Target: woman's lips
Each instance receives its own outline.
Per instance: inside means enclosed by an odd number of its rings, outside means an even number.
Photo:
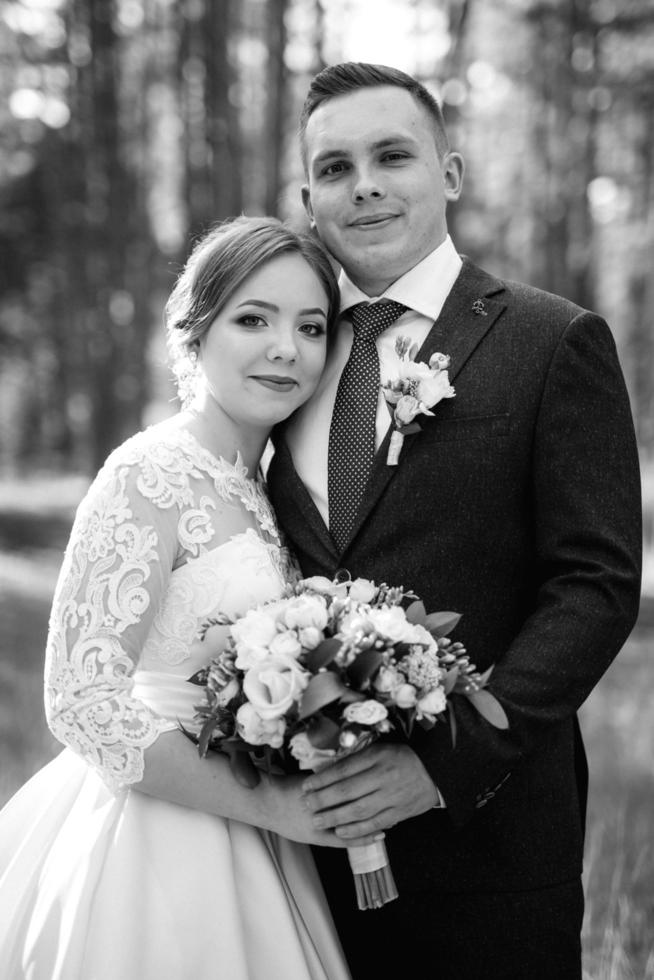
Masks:
[[[285,392],[290,391],[297,386],[297,381],[292,378],[284,376],[252,376],[254,380],[268,389],[279,392]]]

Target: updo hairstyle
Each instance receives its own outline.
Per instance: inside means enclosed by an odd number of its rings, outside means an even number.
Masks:
[[[299,254],[307,261],[323,286],[328,299],[328,336],[334,327],[339,309],[339,293],[336,278],[327,254],[321,245],[307,234],[295,232],[274,218],[241,216],[221,222],[197,241],[172,291],[165,308],[165,323],[170,363],[177,382],[178,395],[183,405],[188,404],[194,393],[195,366],[192,355],[218,315],[235,291],[263,264],[283,254]]]

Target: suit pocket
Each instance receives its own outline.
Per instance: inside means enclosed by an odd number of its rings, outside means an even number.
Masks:
[[[430,436],[437,441],[487,440],[507,435],[510,428],[510,412],[494,414],[464,417],[439,418],[437,414],[430,422],[429,427]]]

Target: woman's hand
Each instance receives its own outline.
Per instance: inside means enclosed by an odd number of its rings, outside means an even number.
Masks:
[[[342,839],[338,837],[333,829],[323,830],[317,829],[314,824],[314,815],[307,805],[301,788],[307,774],[295,776],[273,776],[263,775],[261,783],[254,792],[261,792],[264,809],[265,827],[282,837],[302,843],[337,848],[368,844],[380,839],[383,835],[378,833],[359,838]]]

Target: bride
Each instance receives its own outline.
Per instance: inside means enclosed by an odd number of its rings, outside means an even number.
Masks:
[[[201,690],[186,680],[207,662],[196,634],[203,621],[219,612],[233,614],[280,595],[289,571],[269,504],[256,472],[272,425],[290,415],[314,391],[324,365],[328,335],[338,308],[337,287],[327,257],[313,241],[267,218],[238,218],[218,226],[197,244],[167,303],[167,331],[172,360],[187,406],[176,416],[132,437],[110,456],[78,510],[54,598],[46,656],[45,702],[49,728],[67,748],[17,792],[0,814],[0,962],[5,980],[322,980],[343,980],[349,976],[306,843],[344,846],[333,833],[314,831],[296,778],[265,779],[253,790],[234,780],[226,757],[216,753],[202,760],[179,726],[191,727]]]

